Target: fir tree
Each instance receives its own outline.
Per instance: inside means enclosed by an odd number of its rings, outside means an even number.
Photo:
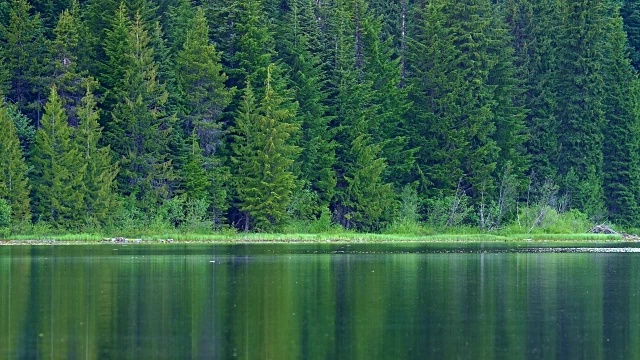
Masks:
[[[516,72],[514,76],[523,90],[522,95],[517,97],[515,105],[521,106],[528,110],[525,121],[529,135],[525,144],[527,154],[530,156],[530,172],[541,184],[549,179],[557,181],[559,154],[559,134],[556,110],[558,102],[558,69],[558,43],[557,35],[561,22],[561,5],[558,0],[513,0],[505,2],[507,22],[511,30],[515,59]]]
[[[313,213],[319,216],[322,210],[327,208],[331,201],[335,192],[336,176],[333,168],[335,163],[335,145],[332,132],[329,128],[330,117],[327,108],[328,94],[325,89],[327,80],[323,65],[318,53],[320,49],[320,32],[310,0],[304,0],[292,0],[287,7],[287,11],[281,20],[283,29],[288,25],[292,31],[286,31],[278,33],[279,54],[288,66],[294,96],[299,105],[297,113],[297,122],[301,125],[300,138],[297,142],[301,149],[301,153],[296,166],[299,179],[304,182],[299,188],[307,188],[317,194],[318,203],[311,204]]]
[[[11,207],[11,216],[14,221],[30,221],[29,192],[30,191],[27,176],[27,167],[13,120],[5,105],[0,108],[0,128],[3,129],[0,133],[0,199],[6,200]]]
[[[565,189],[571,196],[572,206],[592,216],[602,216],[604,209],[604,197],[602,188],[603,172],[603,130],[605,123],[605,117],[603,105],[604,89],[602,70],[604,58],[604,47],[607,25],[604,0],[567,1],[564,25],[560,30],[558,69],[559,73],[557,118],[559,122],[559,142],[560,150],[558,166],[563,176],[573,169],[577,180],[577,187],[565,185]]]
[[[225,175],[229,170],[222,163],[220,149],[223,145],[223,133],[221,121],[225,109],[231,101],[232,91],[226,88],[225,83],[227,76],[221,71],[220,54],[210,42],[207,22],[202,8],[197,8],[193,17],[179,27],[185,31],[182,44],[175,58],[177,88],[179,92],[180,106],[179,117],[185,134],[193,134],[197,138],[189,140],[192,145],[183,170],[183,177],[188,198],[198,197],[201,192],[193,183],[202,183],[200,180],[203,170],[209,178],[207,192],[212,202],[214,212],[218,218],[226,211],[228,202],[225,189],[227,185],[224,181],[229,177]],[[202,165],[202,170],[196,167]]]
[[[75,227],[80,225],[83,220],[84,200],[83,181],[86,165],[71,138],[72,134],[72,128],[68,126],[66,114],[61,100],[57,93],[57,88],[53,86],[46,106],[41,125],[37,132],[34,153],[32,157],[33,169],[33,175],[32,179],[34,194],[33,208],[37,219],[48,221],[61,227]]]
[[[227,76],[223,73],[220,63],[220,55],[209,41],[208,26],[203,11],[199,8],[196,12],[195,17],[185,26],[187,30],[182,47],[176,55],[176,77],[177,87],[180,92],[181,106],[180,116],[186,134],[190,134],[194,132],[198,135],[199,143],[203,146],[205,156],[213,155],[216,148],[220,146],[221,131],[219,122],[225,109],[231,101],[232,92],[225,87]]]
[[[624,0],[621,12],[624,22],[624,29],[627,35],[627,42],[629,47],[631,62],[634,68],[638,71],[640,71],[640,3],[634,0]]]
[[[265,92],[259,103],[256,102],[252,86],[247,83],[239,110],[234,131],[233,155],[232,160],[236,167],[235,181],[240,211],[245,214],[244,225],[245,231],[252,227],[257,230],[265,231],[277,229],[287,221],[286,210],[290,202],[296,179],[291,169],[299,149],[290,143],[291,137],[299,128],[290,122],[296,114],[286,106],[286,100],[271,85],[271,65],[266,72]]]
[[[105,55],[105,60],[100,65],[100,74],[98,78],[100,84],[104,89],[105,94],[103,102],[103,106],[108,111],[103,114],[104,118],[103,123],[107,122],[111,111],[117,102],[121,100],[126,94],[122,92],[124,87],[124,81],[127,69],[132,66],[131,61],[131,57],[126,55],[130,52],[133,45],[129,43],[130,39],[129,33],[132,26],[125,6],[122,3],[111,19],[110,27],[105,30],[105,36],[103,48]]]
[[[99,115],[96,100],[92,92],[90,83],[85,83],[85,94],[77,108],[78,125],[75,138],[77,147],[81,157],[86,166],[83,181],[85,196],[84,195],[85,209],[84,214],[101,223],[106,223],[113,215],[116,206],[115,179],[118,172],[118,166],[112,163],[110,147],[101,147],[99,144],[102,138],[102,129],[98,123]]]
[[[357,1],[349,6],[343,6],[337,16],[337,35],[336,66],[334,74],[337,78],[336,96],[333,105],[335,116],[333,123],[337,139],[336,158],[337,187],[333,206],[335,219],[344,226],[363,230],[371,230],[381,227],[392,217],[395,204],[391,185],[386,183],[384,176],[387,164],[381,151],[384,145],[376,136],[381,125],[379,115],[385,112],[372,82],[375,76],[367,77],[366,56],[366,43],[368,39],[364,36],[367,20],[365,3]]]
[[[107,142],[117,155],[121,168],[118,178],[119,188],[125,196],[133,196],[140,201],[139,205],[144,209],[149,210],[170,196],[170,186],[175,177],[170,159],[170,143],[175,119],[165,113],[168,95],[164,85],[157,80],[158,67],[153,57],[153,50],[150,46],[147,30],[142,18],[138,15],[130,26],[124,49],[110,54],[110,62],[122,64],[123,79],[112,89],[112,93],[119,95],[111,113],[112,118],[107,127]]]
[[[33,14],[33,9],[26,0],[12,0],[11,5],[8,25],[3,27],[2,31],[3,35],[2,52],[10,77],[10,90],[6,97],[17,105],[20,111],[28,115],[33,119],[39,120],[41,113],[40,109],[46,97],[46,81],[45,76],[48,62],[47,47],[42,20],[38,14]]]
[[[244,84],[248,81],[252,83],[261,86],[266,83],[266,70],[272,62],[272,58],[274,54],[274,44],[273,37],[267,25],[261,0],[240,0],[237,11],[238,21],[234,24],[237,37],[236,49],[232,61],[233,68],[228,71],[232,79],[231,85],[239,85]]]
[[[432,196],[439,195],[437,190],[453,193],[460,185],[472,195],[480,195],[480,190],[494,187],[493,176],[500,150],[495,140],[496,128],[496,100],[489,79],[494,67],[501,61],[489,46],[495,39],[491,35],[492,14],[488,0],[468,0],[462,4],[446,0],[436,0],[428,3],[422,12],[422,25],[419,35],[412,44],[413,116],[415,123],[410,126],[414,129],[412,145],[420,148],[417,158],[422,159],[418,165],[418,173],[422,179],[421,190]]]
[[[640,83],[630,63],[626,49],[626,38],[622,25],[622,19],[618,16],[614,16],[610,26],[611,37],[607,40],[607,50],[608,57],[605,64],[604,75],[605,96],[603,104],[607,115],[608,124],[605,128],[604,135],[607,140],[607,149],[604,153],[603,161],[604,185],[604,193],[608,212],[611,219],[618,223],[628,226],[637,226],[640,222],[640,208],[637,203],[640,198],[640,128]]]
[[[74,127],[78,127],[78,118],[76,112],[76,107],[78,106],[83,95],[82,84],[87,82],[86,73],[81,71],[79,67],[79,59],[78,54],[80,50],[80,32],[83,27],[79,17],[77,2],[74,1],[75,6],[69,10],[65,10],[61,13],[57,24],[54,30],[55,39],[52,43],[51,56],[53,72],[53,77],[52,82],[56,85],[59,95],[63,101],[70,125]]]

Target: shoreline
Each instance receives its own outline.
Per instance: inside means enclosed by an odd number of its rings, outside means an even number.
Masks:
[[[432,235],[362,234],[351,233],[347,234],[268,234],[251,233],[227,235],[169,234],[165,236],[142,236],[134,238],[122,237],[106,237],[90,234],[38,236],[21,236],[0,240],[0,246],[63,245],[125,245],[218,244],[222,245],[243,244],[399,244],[422,243],[426,244],[489,243],[517,243],[572,244],[585,244],[602,242],[611,243],[638,243],[637,238],[628,238],[622,235],[602,234],[523,234],[503,235],[481,234],[446,234]]]

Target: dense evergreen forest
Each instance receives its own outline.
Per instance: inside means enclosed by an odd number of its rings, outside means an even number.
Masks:
[[[640,3],[632,0],[135,0],[0,0],[0,92],[4,99],[0,112],[0,227],[11,225],[14,231],[37,226],[68,231],[134,226],[215,229],[226,227],[256,231],[281,231],[289,224],[307,224],[306,232],[335,226],[362,231],[380,231],[409,224],[425,224],[432,228],[464,225],[492,231],[515,223],[527,230],[542,225],[546,217],[563,216],[640,228]]]

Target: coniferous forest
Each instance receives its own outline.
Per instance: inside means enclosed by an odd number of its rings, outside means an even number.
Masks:
[[[263,232],[284,231],[295,224],[298,231],[324,231],[333,227],[363,231],[418,231],[422,228],[470,227],[483,230],[544,228],[563,218],[568,224],[607,222],[628,228],[640,228],[640,2],[630,0],[319,0],[0,0],[0,93],[4,100],[0,109],[0,226],[17,233],[49,229],[64,231],[98,231],[102,229],[163,228],[209,231],[226,228]]]

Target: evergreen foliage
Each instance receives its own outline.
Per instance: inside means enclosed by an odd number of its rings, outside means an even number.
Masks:
[[[117,205],[115,189],[115,179],[118,172],[118,166],[112,163],[111,152],[109,146],[103,147],[100,144],[102,137],[102,128],[98,125],[99,113],[96,100],[92,92],[90,83],[85,83],[85,93],[77,109],[78,125],[75,138],[77,148],[86,167],[83,180],[83,190],[86,215],[99,223],[104,224],[113,218]]]
[[[271,84],[271,70],[274,66],[267,66],[267,76],[264,86],[264,96],[257,101],[251,83],[246,84],[234,131],[233,155],[232,160],[236,170],[234,179],[238,198],[239,208],[245,215],[243,227],[247,230],[251,227],[263,231],[278,229],[286,222],[286,210],[291,200],[296,180],[291,168],[298,154],[298,148],[289,141],[298,129],[297,125],[291,122],[296,113],[284,105],[286,100]]]
[[[45,29],[38,13],[33,14],[33,9],[27,0],[11,0],[8,24],[2,27],[2,53],[10,78],[10,89],[7,95],[8,99],[17,105],[19,110],[36,120],[36,124],[40,120],[42,104],[46,98],[47,81],[46,76],[48,60],[48,49],[47,40],[44,35]]]
[[[611,24],[611,37],[607,42],[607,51],[609,55],[605,65],[604,91],[605,95],[603,103],[607,119],[607,124],[604,130],[605,144],[606,150],[604,154],[603,178],[605,201],[609,215],[614,222],[629,226],[640,223],[640,209],[638,203],[640,199],[640,173],[634,170],[640,168],[640,105],[639,90],[640,83],[633,71],[631,63],[627,55],[626,40],[621,17],[615,16]]]
[[[26,221],[30,220],[30,203],[29,192],[30,190],[27,177],[27,167],[13,120],[5,105],[0,108],[0,136],[0,199],[5,200],[11,209],[11,218],[16,221]]]
[[[4,99],[0,112],[0,163],[0,196],[11,210],[14,225],[30,218],[61,229],[141,224],[158,229],[177,227],[208,231],[225,223],[247,230],[271,231],[297,227],[330,229],[332,224],[358,230],[421,231],[420,218],[436,228],[475,225],[491,231],[518,219],[528,228],[544,227],[546,213],[596,221],[610,221],[629,227],[640,227],[640,85],[639,74],[640,4],[630,0],[412,0],[174,0],[1,0],[0,5],[0,94]]]
[[[168,98],[168,93],[164,85],[160,83],[157,77],[158,66],[154,60],[146,25],[138,14],[128,27],[127,37],[123,49],[110,55],[110,63],[120,63],[123,76],[112,90],[117,100],[111,113],[112,119],[107,125],[107,140],[115,153],[120,164],[118,179],[119,188],[123,195],[132,196],[139,201],[140,208],[148,210],[159,204],[170,196],[170,186],[175,177],[172,164],[169,158],[170,154],[169,143],[175,121],[174,117],[166,114],[165,109]],[[122,23],[129,23],[120,15],[116,25],[119,32]]]
[[[603,170],[603,150],[604,140],[603,131],[606,121],[603,105],[604,91],[604,81],[602,72],[606,39],[608,26],[606,12],[606,0],[586,0],[584,1],[568,1],[563,9],[566,19],[559,30],[558,71],[558,103],[556,114],[558,120],[559,142],[560,151],[558,165],[561,175],[565,176],[572,170],[576,177],[572,183],[565,182],[565,190],[570,194],[572,206],[592,216],[601,216],[604,211],[604,196],[602,188]]]
[[[47,221],[59,227],[78,227],[84,222],[84,201],[83,180],[86,169],[86,165],[72,139],[72,128],[67,124],[68,119],[55,85],[51,89],[51,93],[46,104],[40,128],[37,130],[34,152],[31,159],[33,168],[31,180],[33,185],[33,208],[36,219]]]

